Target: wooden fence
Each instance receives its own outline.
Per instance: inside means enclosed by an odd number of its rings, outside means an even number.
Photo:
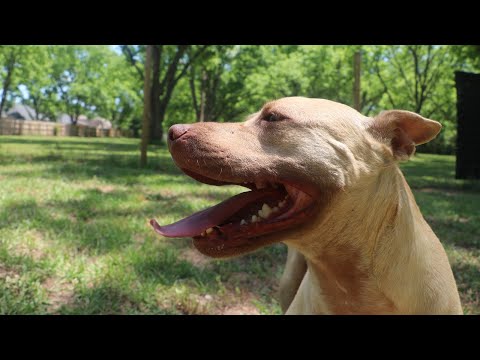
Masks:
[[[63,124],[51,122],[18,120],[7,118],[2,118],[0,121],[0,135],[33,135],[56,136],[68,136],[91,137],[131,137],[133,136],[132,132],[118,129],[108,129],[94,128],[81,125],[77,125]]]

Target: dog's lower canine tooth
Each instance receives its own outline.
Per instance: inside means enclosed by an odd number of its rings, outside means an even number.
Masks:
[[[269,205],[265,203],[264,203],[262,207],[262,210],[264,214],[269,214],[267,213],[271,212],[271,209]]]
[[[247,223],[243,218],[240,223],[240,225],[246,225]]]
[[[268,217],[272,211],[268,204],[264,203],[261,210],[259,212],[260,217],[264,218],[264,219],[268,218]]]
[[[213,228],[209,228],[206,230],[206,234],[210,234],[213,230]]]
[[[255,215],[253,215],[251,219],[252,224],[253,223],[257,222],[257,216]]]

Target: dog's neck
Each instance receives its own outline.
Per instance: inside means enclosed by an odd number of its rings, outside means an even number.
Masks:
[[[413,263],[417,263],[419,259],[414,259],[415,247],[423,246],[424,238],[418,234],[430,229],[421,215],[410,189],[396,164],[382,170],[374,176],[366,177],[355,186],[337,195],[330,205],[330,209],[316,230],[308,233],[315,234],[318,238],[304,239],[287,243],[302,252],[307,259],[310,280],[319,282],[322,294],[311,294],[312,299],[322,296],[332,313],[386,313],[395,312],[397,305],[391,299],[388,289],[382,289],[382,279],[399,266],[406,267]]]

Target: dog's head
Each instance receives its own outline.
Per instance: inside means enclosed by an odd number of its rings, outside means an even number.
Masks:
[[[169,149],[177,166],[188,175],[201,182],[213,185],[242,185],[252,190],[233,197],[211,208],[201,211],[172,225],[160,226],[152,219],[152,224],[157,232],[168,237],[193,237],[195,246],[204,254],[215,257],[226,257],[246,253],[274,242],[283,241],[286,237],[301,236],[303,227],[327,209],[338,192],[352,186],[364,176],[370,176],[380,169],[397,161],[406,159],[414,153],[415,146],[432,140],[442,128],[439,123],[410,112],[397,110],[386,111],[374,118],[368,118],[348,106],[327,100],[296,97],[289,97],[267,103],[260,111],[250,116],[243,123],[217,123],[209,122],[186,125],[175,125],[170,128],[168,138]]]

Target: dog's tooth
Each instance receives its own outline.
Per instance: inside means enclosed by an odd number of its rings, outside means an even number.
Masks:
[[[201,234],[201,236],[204,236],[202,237],[206,236],[206,232],[204,230]]]
[[[264,214],[263,210],[259,210],[258,212],[258,216],[261,218],[266,218],[266,216]]]
[[[258,221],[258,219],[256,215],[253,215],[251,219],[251,222],[254,223]]]
[[[209,228],[205,231],[207,235],[208,234],[209,234],[213,232],[213,228]]]
[[[243,218],[240,223],[240,225],[246,225],[247,223]]]
[[[268,204],[264,203],[262,207],[262,208],[261,212],[262,210],[263,216],[264,218],[268,218],[268,217],[272,211],[272,210]]]

